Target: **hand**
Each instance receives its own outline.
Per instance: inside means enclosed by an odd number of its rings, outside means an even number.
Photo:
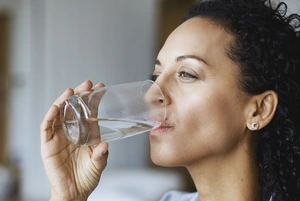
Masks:
[[[40,126],[41,138],[41,155],[46,173],[51,185],[51,201],[57,200],[61,201],[76,200],[87,200],[88,197],[96,187],[99,182],[101,174],[106,167],[108,154],[108,145],[106,142],[102,142],[95,146],[77,146],[69,142],[64,135],[59,118],[59,112],[61,103],[72,95],[83,91],[92,90],[93,83],[89,80],[84,82],[73,90],[69,88],[63,94],[58,97],[45,116]],[[94,87],[103,87],[103,84],[99,83]]]

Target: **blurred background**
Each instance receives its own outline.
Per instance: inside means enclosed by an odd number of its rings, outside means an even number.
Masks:
[[[100,82],[110,85],[147,79],[152,72],[156,56],[168,34],[177,26],[189,7],[193,4],[193,0],[40,0],[0,0],[0,201],[41,201],[49,199],[50,189],[40,157],[40,138],[39,127],[44,115],[57,96],[61,94],[67,87],[74,87],[89,78],[95,83]],[[110,143],[110,155],[107,167],[95,192],[90,196],[89,200],[122,201],[150,201],[159,200],[163,193],[172,189],[193,191],[194,187],[186,170],[181,168],[175,168],[167,169],[154,166],[149,157],[149,145],[147,133],[136,137]],[[300,6],[299,0],[286,0],[292,12],[299,12]]]

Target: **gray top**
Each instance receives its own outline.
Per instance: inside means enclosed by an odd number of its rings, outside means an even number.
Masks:
[[[160,201],[198,201],[198,193],[196,192],[191,193],[187,192],[175,191],[172,191],[168,192],[162,197]]]
[[[168,192],[162,197],[160,201],[198,201],[198,193],[196,192],[188,193],[190,192],[173,191],[169,191],[171,192]],[[270,201],[272,201],[273,200],[271,196]]]

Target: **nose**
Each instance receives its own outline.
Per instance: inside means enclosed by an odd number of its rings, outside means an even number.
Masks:
[[[146,117],[146,119],[153,121],[158,121],[160,122],[166,119],[167,113],[166,108],[166,104],[164,95],[162,91],[157,83],[151,81],[151,85],[149,85],[148,89],[144,95],[144,101],[149,109],[149,116]]]
[[[150,86],[145,95],[145,99],[146,103],[147,103],[153,106],[160,107],[158,106],[165,107],[165,98],[163,93],[159,86],[154,82],[152,82],[154,83]]]

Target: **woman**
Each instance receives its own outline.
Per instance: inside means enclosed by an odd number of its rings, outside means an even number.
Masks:
[[[300,136],[294,116],[299,110],[298,98],[299,88],[296,82],[300,66],[300,40],[299,29],[300,17],[296,15],[285,16],[286,6],[283,2],[274,7],[270,2],[255,0],[213,0],[200,2],[191,9],[181,25],[171,33],[158,55],[152,79],[163,89],[168,112],[167,120],[160,127],[150,132],[151,158],[155,164],[163,166],[185,166],[193,178],[197,191],[196,193],[169,192],[161,200],[165,201],[228,200],[243,201],[293,201],[300,200],[300,167],[295,166],[300,163]],[[77,147],[69,143],[65,138],[59,122],[56,118],[59,112],[59,106],[67,97],[81,91],[104,86],[100,83],[94,86],[90,81],[86,81],[74,89],[68,89],[57,99],[49,110],[41,124],[41,152],[46,172],[51,184],[51,200],[86,200],[95,188],[106,165],[108,154],[108,144],[103,142],[94,147]]]

